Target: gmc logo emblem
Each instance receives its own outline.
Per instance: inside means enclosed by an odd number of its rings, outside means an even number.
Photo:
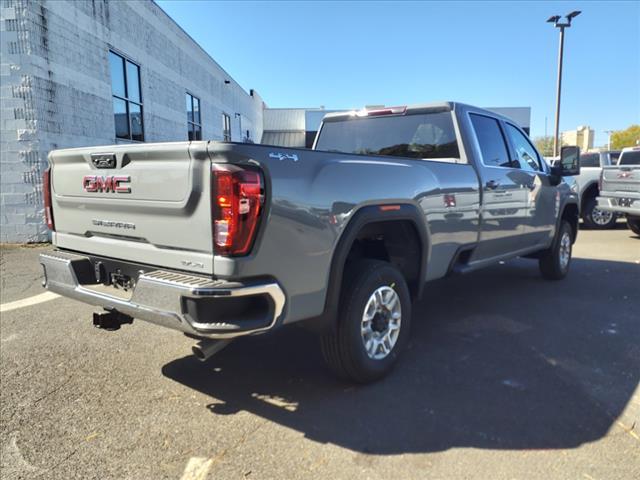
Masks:
[[[88,175],[83,177],[83,191],[91,193],[102,192],[107,193],[111,192],[116,193],[131,193],[131,189],[129,185],[122,185],[131,182],[130,176],[110,176]]]

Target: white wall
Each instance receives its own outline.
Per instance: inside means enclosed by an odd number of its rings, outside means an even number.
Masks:
[[[201,99],[203,139],[222,140],[222,111],[231,115],[233,141],[241,141],[243,135],[236,113],[242,114],[242,131],[250,130],[251,139],[258,142],[262,135],[262,100],[258,94],[249,95],[176,24],[153,2],[108,1],[104,2],[25,0],[3,0],[0,4],[1,63],[1,91],[0,238],[0,242],[27,242],[48,240],[48,233],[43,224],[41,180],[50,149],[116,143],[108,56],[110,47],[140,64],[145,138],[146,142],[187,140],[185,93],[189,92]]]

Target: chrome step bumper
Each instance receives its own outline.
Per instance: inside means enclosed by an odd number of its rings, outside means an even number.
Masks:
[[[616,192],[601,192],[597,199],[597,206],[600,210],[629,215],[634,216],[640,216],[640,194],[633,192],[626,192],[618,191]]]
[[[115,310],[126,315],[197,336],[215,339],[227,339],[264,332],[275,327],[284,310],[286,296],[276,281],[247,284],[232,283],[198,276],[161,270],[150,271],[140,274],[129,298],[123,298],[114,288],[112,295],[104,289],[92,288],[92,282],[87,280],[93,267],[89,257],[60,251],[42,253],[39,258],[45,273],[44,285],[48,290],[73,299],[109,310]],[[253,301],[257,298],[265,300],[257,303],[265,308],[253,306],[252,317],[258,316],[258,327],[254,317],[244,329],[240,322],[229,323],[212,321],[208,318],[199,318],[196,313],[204,310],[192,306],[208,301],[208,311],[215,310],[216,303],[231,299]]]

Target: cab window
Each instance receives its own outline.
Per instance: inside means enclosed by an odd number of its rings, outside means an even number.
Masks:
[[[427,159],[459,159],[460,155],[451,112],[447,111],[435,111],[421,114],[358,117],[324,122],[316,144],[316,149],[354,154],[393,156]]]
[[[580,167],[600,167],[600,153],[584,153],[586,154],[581,154],[580,159]]]
[[[522,132],[512,125],[508,123],[506,125],[507,134],[511,141],[513,147],[516,153],[516,158],[513,167],[531,171],[540,171],[542,170],[536,150]]]
[[[470,113],[470,117],[478,142],[481,152],[483,162],[485,166],[496,167],[511,167],[508,153],[504,138],[499,124],[496,119],[482,115],[474,114]]]
[[[640,165],[640,150],[634,150],[628,150],[623,152],[619,158],[618,165]]]

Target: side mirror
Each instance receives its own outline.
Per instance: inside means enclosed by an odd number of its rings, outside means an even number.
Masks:
[[[576,176],[580,174],[580,149],[576,146],[563,146],[561,149],[560,159],[554,162],[552,169],[552,173],[559,176]]]

